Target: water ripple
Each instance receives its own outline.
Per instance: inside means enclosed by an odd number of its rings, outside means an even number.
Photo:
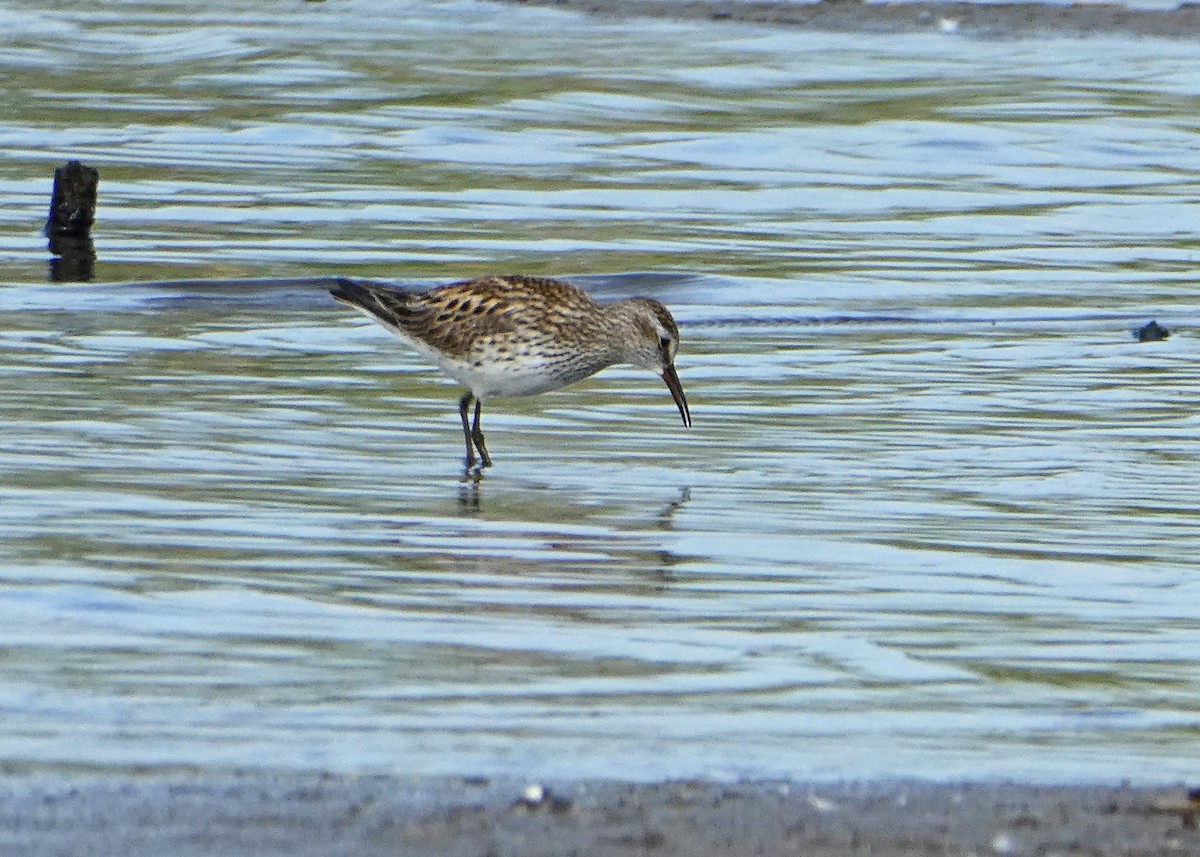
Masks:
[[[0,622],[6,630],[0,756],[9,767],[276,766],[469,774],[857,776],[1187,777],[1197,724],[1195,547],[1196,319],[1189,217],[1196,195],[1194,51],[1187,44],[992,42],[940,37],[867,38],[686,25],[597,22],[549,11],[466,3],[305,3],[283,27],[275,10],[232,0],[205,5],[149,1],[1,15],[11,116],[0,134],[0,251],[9,279],[0,290]],[[494,270],[575,275],[600,297],[654,294],[670,304],[684,331],[679,366],[696,424],[685,431],[659,378],[625,366],[539,400],[490,403],[485,420],[497,465],[479,484],[462,480],[457,390],[414,355],[329,299],[328,275],[357,274],[421,285]],[[95,284],[49,284],[40,229],[51,168],[75,156],[102,170]],[[1155,317],[1175,332],[1166,342],[1136,343],[1130,332]]]

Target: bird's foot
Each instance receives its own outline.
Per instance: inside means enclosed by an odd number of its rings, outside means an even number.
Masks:
[[[483,477],[483,468],[482,464],[472,464],[465,467],[460,480],[463,484],[478,485]]]

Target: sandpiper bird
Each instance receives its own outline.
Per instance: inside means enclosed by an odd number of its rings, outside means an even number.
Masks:
[[[339,279],[330,294],[379,322],[466,387],[459,404],[466,449],[466,468],[474,468],[477,449],[482,467],[492,466],[480,425],[482,404],[493,397],[530,395],[558,389],[615,364],[629,363],[661,374],[687,427],[691,425],[690,411],[673,363],[680,337],[677,326],[668,310],[656,300],[640,297],[600,304],[577,286],[560,280],[522,276],[490,276],[437,287],[426,291],[407,291],[370,282]],[[475,407],[473,423],[468,419],[472,401]]]

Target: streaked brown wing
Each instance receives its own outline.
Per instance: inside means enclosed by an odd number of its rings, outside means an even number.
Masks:
[[[450,355],[466,357],[473,345],[489,338],[521,329],[536,329],[572,306],[593,303],[586,293],[571,284],[551,279],[516,276],[479,278],[450,284],[421,292],[409,292],[365,281],[341,280],[331,292],[338,300],[366,311],[385,325]]]

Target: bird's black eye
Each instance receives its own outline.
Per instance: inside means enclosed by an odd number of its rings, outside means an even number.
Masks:
[[[660,346],[665,350],[669,351],[671,347],[673,342],[671,338],[666,336],[660,337]]]

